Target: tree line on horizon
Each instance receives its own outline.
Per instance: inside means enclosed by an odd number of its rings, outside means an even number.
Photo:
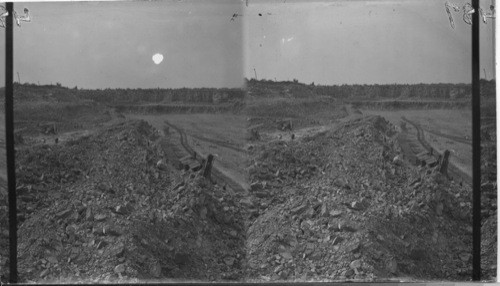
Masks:
[[[365,98],[429,98],[452,99],[459,99],[470,98],[472,91],[472,85],[464,83],[452,84],[454,83],[434,83],[426,84],[422,83],[416,84],[353,84],[331,85],[317,85],[313,83],[309,84],[301,83],[295,79],[292,81],[285,81],[259,80],[251,79],[247,81],[247,86],[252,92],[252,94],[261,94],[265,92],[266,87],[274,88],[279,87],[285,90],[291,95],[295,97],[307,96],[312,94],[342,98],[362,97]],[[486,80],[482,79],[480,82],[482,96],[495,96],[496,92],[496,84],[495,80]]]
[[[370,98],[428,98],[451,99],[465,99],[471,96],[471,84],[462,83],[456,84],[447,83],[425,84],[364,84],[320,85],[301,83],[297,80],[289,81],[281,81],[246,79],[246,88],[154,88],[144,89],[140,88],[134,89],[127,88],[83,89],[63,87],[59,82],[54,85],[42,85],[26,83],[20,84],[15,82],[14,89],[25,96],[29,94],[34,96],[45,94],[54,95],[59,98],[69,95],[99,102],[138,102],[142,101],[155,102],[183,102],[220,103],[244,100],[247,89],[254,95],[262,95],[266,93],[270,93],[270,89],[281,94],[288,94],[294,97],[305,97],[315,95],[327,96],[346,99],[355,97]],[[494,97],[496,93],[496,80],[487,80],[481,79],[481,96]],[[5,87],[0,87],[1,92]]]
[[[21,84],[15,83],[14,93],[18,92],[21,97],[32,96],[49,96],[64,100],[64,97],[71,98],[78,98],[97,102],[120,103],[125,102],[134,103],[143,101],[159,103],[163,101],[170,102],[181,102],[190,103],[194,102],[209,103],[222,103],[237,100],[243,100],[245,93],[244,89],[238,88],[171,88],[167,89],[163,88],[139,89],[121,88],[113,89],[109,88],[103,89],[78,89],[78,87],[70,88],[64,87],[58,83],[55,85]]]

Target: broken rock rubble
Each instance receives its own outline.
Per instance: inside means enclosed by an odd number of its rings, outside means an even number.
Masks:
[[[462,272],[451,270],[465,267],[462,260],[453,253],[469,251],[471,234],[456,233],[456,229],[469,225],[470,206],[454,207],[468,200],[470,189],[447,180],[441,180],[438,175],[411,165],[403,160],[397,137],[396,128],[380,117],[365,117],[347,123],[336,130],[324,132],[292,142],[278,141],[253,147],[250,153],[252,159],[248,169],[252,187],[250,191],[259,207],[259,214],[250,225],[247,238],[248,262],[255,277],[267,277],[271,280],[316,279],[351,279],[369,281],[383,278],[413,275],[415,278],[464,279]],[[415,256],[411,249],[424,245],[423,256]],[[293,259],[284,258],[280,253],[290,253]],[[432,238],[437,230],[440,234],[437,240]],[[443,272],[437,269],[450,269]]]

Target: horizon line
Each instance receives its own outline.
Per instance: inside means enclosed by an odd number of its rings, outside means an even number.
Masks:
[[[13,85],[29,85],[37,87],[59,87],[68,89],[83,90],[116,90],[120,89],[141,90],[163,90],[190,89],[246,89],[246,83],[239,87],[169,87],[114,87],[92,88],[81,88],[76,85],[75,87],[65,86],[58,83],[55,84],[51,83],[43,84],[24,82],[25,83],[14,82]],[[472,85],[472,83],[462,82],[459,83],[443,82],[425,83],[427,82],[413,83],[359,83],[325,84],[317,83],[313,82],[309,83],[299,81],[289,80],[276,80],[263,78],[263,79],[248,78],[244,78],[245,82],[256,81],[263,81],[275,83],[294,83],[306,85],[323,86],[330,87],[337,86],[354,86],[358,85],[365,86],[376,85],[380,86],[387,85],[440,85],[444,84],[453,85]],[[491,81],[496,82],[496,79],[489,79],[481,78],[480,81]],[[0,86],[0,89],[4,89],[6,86]]]

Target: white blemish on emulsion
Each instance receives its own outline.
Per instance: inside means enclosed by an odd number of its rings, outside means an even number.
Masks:
[[[293,36],[289,38],[284,39],[286,38],[282,38],[281,40],[283,45],[285,42],[289,42],[293,40],[295,38]]]
[[[156,55],[153,55],[152,59],[154,63],[158,65],[159,64],[163,61],[163,55],[158,53],[154,54]]]

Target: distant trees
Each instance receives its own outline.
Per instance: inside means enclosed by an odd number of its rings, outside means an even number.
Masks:
[[[252,96],[271,96],[279,94],[282,96],[305,97],[315,94],[337,98],[353,98],[357,97],[368,98],[414,98],[459,99],[470,98],[471,94],[471,85],[463,83],[461,84],[439,83],[435,84],[385,84],[381,85],[377,84],[363,85],[357,84],[349,85],[345,84],[341,85],[319,85],[314,83],[308,84],[299,83],[297,79],[290,81],[275,81],[250,79],[246,81],[248,89]],[[490,97],[495,95],[496,84],[494,80],[489,81],[485,80],[481,80],[481,95]]]
[[[245,91],[241,89],[235,89],[223,88],[219,89],[215,88],[191,88],[169,89],[160,89],[156,88],[152,89],[128,89],[107,89],[102,91],[100,90],[78,90],[78,94],[83,98],[100,102],[126,103],[149,102],[153,102],[157,103],[164,102],[201,103],[209,104],[214,103],[220,103],[229,102],[233,100],[243,100],[245,93]]]
[[[431,98],[450,99],[470,97],[471,91],[471,86],[466,84],[402,84],[380,85],[374,84],[376,85],[352,85],[330,86],[315,86],[315,90],[317,94],[332,96],[338,98],[360,97],[371,98]]]
[[[127,88],[113,89],[109,88],[103,89],[80,89],[76,86],[72,88],[64,87],[58,82],[54,85],[41,85],[33,83],[14,83],[16,92],[31,94],[42,94],[48,92],[52,93],[56,91],[62,95],[71,95],[99,102],[124,103],[150,102],[154,103],[167,102],[216,104],[237,101],[243,101],[248,90],[251,96],[271,96],[294,97],[298,98],[319,95],[345,99],[358,97],[367,98],[412,98],[461,99],[471,97],[471,84],[390,84],[380,85],[376,84],[366,85],[319,85],[314,83],[308,84],[299,83],[297,79],[290,81],[282,81],[246,79],[246,88],[190,88],[168,89],[157,88],[145,89],[133,89]],[[481,96],[486,97],[494,97],[496,93],[496,82],[492,80],[483,80],[481,82]]]

